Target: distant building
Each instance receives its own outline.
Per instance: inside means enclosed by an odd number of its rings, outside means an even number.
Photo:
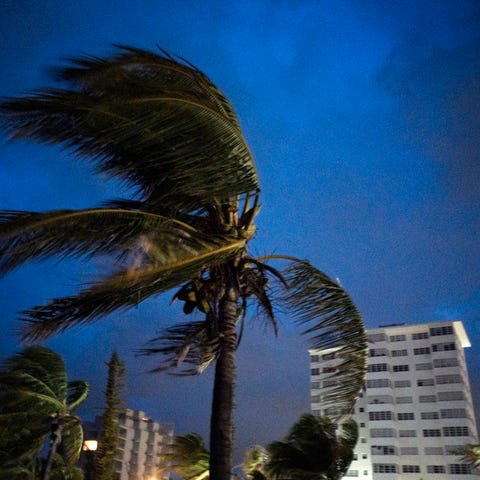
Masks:
[[[368,365],[364,392],[356,405],[353,418],[357,421],[359,428],[359,441],[355,450],[355,459],[344,479],[381,480],[473,480],[479,478],[471,473],[469,467],[460,461],[455,451],[461,446],[478,442],[477,431],[465,358],[463,349],[471,346],[462,323],[458,321],[443,321],[417,325],[394,325],[367,330],[368,340]],[[335,366],[341,360],[335,357],[335,349],[319,351],[310,351],[311,371],[311,409],[314,414],[328,416],[329,410],[322,407],[322,391],[333,384]]]
[[[144,412],[139,410],[125,409],[119,414],[119,453],[115,461],[115,468],[119,480],[159,480],[168,478],[168,473],[159,474],[158,468],[161,463],[161,455],[167,452],[173,440],[174,428],[172,424],[160,424],[147,417]],[[86,441],[100,439],[101,417],[96,417],[95,422],[85,422],[84,428]]]

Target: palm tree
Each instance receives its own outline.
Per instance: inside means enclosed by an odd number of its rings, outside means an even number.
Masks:
[[[58,451],[60,452],[67,467],[73,467],[78,460],[83,438],[83,433],[80,419],[72,413],[85,399],[88,393],[88,385],[82,381],[72,381],[68,382],[64,364],[60,356],[48,349],[40,346],[29,346],[19,353],[5,360],[0,375],[0,425],[2,429],[2,468],[35,468],[36,461],[47,438],[50,434],[50,445],[41,476],[42,480],[48,479]]]
[[[162,461],[161,470],[164,472],[174,472],[185,480],[201,480],[208,479],[209,475],[209,453],[201,436],[195,433],[188,434],[175,437],[169,453],[162,455]]]
[[[100,172],[120,179],[136,190],[134,198],[112,201],[100,207],[75,211],[59,210],[44,213],[11,211],[0,212],[0,268],[4,273],[27,261],[55,256],[81,256],[89,258],[102,255],[112,259],[112,272],[104,278],[81,289],[76,295],[53,299],[48,303],[23,312],[23,340],[40,340],[75,325],[85,324],[116,311],[130,308],[145,300],[177,287],[175,299],[184,302],[184,313],[200,311],[203,320],[187,322],[166,331],[144,352],[166,354],[166,366],[179,368],[184,373],[198,373],[212,361],[216,362],[210,436],[211,480],[228,480],[231,468],[232,416],[236,350],[249,303],[257,303],[276,328],[273,304],[279,303],[301,322],[312,337],[312,348],[339,347],[345,361],[337,371],[339,386],[325,395],[325,400],[350,410],[363,384],[366,342],[361,317],[343,288],[304,260],[277,256],[254,258],[247,248],[255,233],[255,219],[260,207],[260,190],[255,164],[231,104],[214,84],[196,67],[168,56],[128,47],[120,47],[110,58],[85,57],[72,60],[70,65],[56,71],[63,88],[45,88],[29,96],[5,101],[0,107],[7,130],[12,138],[28,138],[51,144],[57,143],[90,160]],[[281,274],[267,262],[288,262]]]
[[[343,477],[353,459],[353,451],[358,439],[358,429],[356,423],[352,420],[347,420],[337,429],[337,425],[330,419],[326,417],[316,417],[310,414],[304,414],[292,428],[283,441],[274,442],[267,447],[266,477],[271,480],[337,480]]]

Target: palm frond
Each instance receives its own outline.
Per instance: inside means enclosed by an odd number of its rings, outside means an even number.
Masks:
[[[459,446],[455,453],[458,456],[459,460],[468,465],[472,468],[474,473],[480,473],[480,444],[468,444],[463,446]]]
[[[84,402],[89,392],[90,388],[88,383],[84,381],[69,381],[68,384],[68,389],[66,402],[68,411],[73,413],[79,405]]]
[[[322,392],[322,408],[334,408],[334,418],[347,414],[351,411],[363,387],[366,368],[367,341],[361,316],[350,298],[341,286],[313,266],[309,262],[288,257],[273,256],[269,258],[286,259],[291,263],[282,273],[289,287],[288,289],[279,289],[279,301],[285,305],[289,313],[293,313],[298,323],[307,327],[302,333],[308,335],[312,349],[334,351],[337,358],[341,359],[336,367],[336,371],[332,376],[337,384]]]
[[[0,437],[0,455],[5,455],[5,462],[0,462],[2,465],[9,460],[18,461],[24,459],[38,456],[48,434],[51,420],[50,416],[42,413],[29,410],[31,411],[0,412],[0,431],[3,433]]]
[[[169,263],[173,255],[178,256],[183,248],[191,251],[203,248],[205,243],[201,234],[192,227],[182,222],[151,213],[123,209],[98,208],[76,211],[55,211],[44,213],[9,211],[0,212],[0,272],[6,272],[29,260],[46,258],[55,255],[73,256],[121,253],[136,256],[135,261],[139,260],[141,256],[154,257],[155,262]]]
[[[258,181],[254,162],[240,130],[238,120],[230,103],[212,82],[197,69],[164,56],[128,47],[120,47],[119,53],[103,59],[92,57],[73,60],[74,65],[59,70],[58,78],[71,84],[71,89],[44,89],[29,97],[6,101],[0,107],[11,136],[15,138],[30,138],[48,143],[59,143],[94,161],[99,169],[138,187],[143,197],[157,200],[175,211],[189,211],[211,203],[216,199],[230,198],[258,190]]]
[[[135,306],[144,300],[152,296],[157,295],[198,276],[206,266],[211,266],[234,257],[245,247],[245,241],[225,238],[222,244],[218,238],[218,244],[212,243],[202,252],[192,252],[187,256],[165,265],[150,265],[136,269],[130,268],[113,275],[87,289],[80,291],[77,295],[55,299],[46,305],[37,307],[23,312],[22,319],[26,322],[21,328],[23,339],[31,341],[46,338],[52,334],[62,332],[72,326],[90,323],[98,318],[119,310],[126,310]]]
[[[56,397],[54,392],[43,382],[25,373],[17,373],[12,375],[4,374],[0,374],[0,383],[4,390],[0,396],[3,406],[7,409],[15,408],[28,410],[36,406],[41,405],[42,409],[48,413],[53,414],[63,409],[63,402]]]
[[[50,349],[37,345],[31,345],[20,352],[4,360],[2,364],[2,369],[0,373],[0,381],[4,384],[6,394],[9,389],[17,389],[21,388],[26,391],[30,391],[33,395],[38,392],[39,394],[52,397],[52,399],[63,399],[66,393],[66,373],[63,361],[61,357]]]
[[[186,480],[196,480],[208,478],[209,462],[209,453],[205,446],[204,442],[201,436],[195,433],[188,434],[174,437],[174,441],[170,453],[163,454],[161,463],[166,466],[162,471],[170,471],[175,472]]]
[[[81,422],[79,418],[71,415],[68,415],[61,418],[60,422],[62,430],[62,435],[61,448],[62,456],[67,464],[70,466],[74,466],[77,462],[79,458],[83,442],[83,431]]]
[[[148,356],[161,354],[164,358],[160,366],[152,370],[151,373],[171,370],[178,375],[196,375],[203,372],[208,366],[213,361],[217,358],[220,352],[219,339],[217,335],[212,329],[207,320],[202,321],[186,323],[174,326],[166,329],[157,337],[149,341],[147,345],[138,351],[139,354]]]

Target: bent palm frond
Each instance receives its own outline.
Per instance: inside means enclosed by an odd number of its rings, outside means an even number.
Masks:
[[[78,417],[71,415],[67,415],[61,418],[60,423],[62,431],[62,455],[66,463],[71,466],[74,466],[77,462],[79,458],[83,442],[83,431],[81,421]]]
[[[172,262],[166,265],[150,265],[136,269],[132,268],[125,269],[90,287],[81,291],[77,295],[55,299],[46,305],[22,312],[25,323],[21,328],[24,340],[32,341],[46,338],[55,333],[62,332],[72,326],[89,323],[101,316],[107,315],[118,310],[127,310],[137,305],[148,298],[166,291],[186,281],[199,276],[204,269],[235,257],[244,247],[246,243],[242,240],[225,238],[222,245],[220,236],[218,244],[212,243],[203,252],[192,252],[189,256],[181,257],[176,262]]]
[[[156,214],[122,209],[95,208],[76,211],[53,211],[45,213],[9,211],[0,212],[0,271],[4,273],[27,261],[46,258],[54,255],[73,256],[105,254],[122,254],[131,257],[137,255],[136,261],[142,260],[140,256],[153,257],[156,263],[168,263],[173,255],[178,257],[181,249],[192,251],[205,248],[206,240],[197,230],[185,223]]]
[[[89,393],[89,384],[84,381],[68,381],[68,387],[66,403],[68,411],[73,412],[80,404],[84,402]]]
[[[281,272],[288,285],[288,289],[278,288],[279,301],[284,304],[288,312],[293,313],[298,323],[306,327],[303,333],[309,336],[311,349],[330,350],[340,359],[335,372],[331,377],[336,384],[322,392],[322,407],[331,408],[333,418],[337,418],[350,412],[363,387],[366,364],[367,342],[362,320],[360,315],[353,302],[342,287],[308,262],[291,257],[271,256],[262,258],[263,261],[270,259],[288,260],[291,264]]]
[[[5,388],[2,394],[6,395],[8,391],[21,388],[41,395],[50,396],[55,399],[63,398],[65,396],[67,387],[67,379],[63,361],[59,355],[47,348],[37,345],[33,345],[26,348],[22,351],[4,360],[2,364],[2,369],[0,375],[0,381],[4,384]]]
[[[165,472],[170,471],[178,474],[186,480],[199,480],[208,478],[209,460],[209,453],[201,436],[195,433],[190,433],[185,435],[175,436],[170,453],[162,454],[161,463],[168,466],[160,469]]]
[[[139,354],[148,356],[159,354],[165,357],[161,365],[150,372],[154,373],[169,370],[174,370],[176,375],[196,375],[202,373],[208,366],[213,361],[217,358],[220,352],[220,347],[218,333],[213,331],[211,326],[207,320],[202,321],[186,323],[165,329],[159,336],[150,340],[146,346],[138,351]]]
[[[29,97],[10,100],[1,105],[11,136],[36,139],[48,143],[60,143],[95,161],[99,169],[137,186],[144,198],[161,199],[165,206],[177,211],[196,209],[215,200],[258,191],[258,180],[254,162],[239,128],[238,120],[230,103],[205,75],[197,69],[161,55],[127,47],[120,47],[119,53],[106,59],[89,58],[74,60],[75,66],[58,70],[60,79],[71,83],[71,89],[44,89]]]

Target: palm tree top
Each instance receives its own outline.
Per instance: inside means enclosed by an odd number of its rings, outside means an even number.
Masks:
[[[66,88],[46,88],[38,90],[32,95],[3,102],[1,110],[6,120],[7,130],[13,138],[29,138],[48,143],[58,143],[93,162],[97,169],[126,182],[137,189],[140,200],[156,210],[189,213],[206,207],[210,204],[228,203],[237,196],[255,194],[259,188],[255,163],[241,132],[239,122],[233,107],[223,94],[200,70],[165,53],[161,54],[126,46],[117,46],[117,53],[107,58],[88,56],[70,60],[70,65],[57,69],[55,76]]]

